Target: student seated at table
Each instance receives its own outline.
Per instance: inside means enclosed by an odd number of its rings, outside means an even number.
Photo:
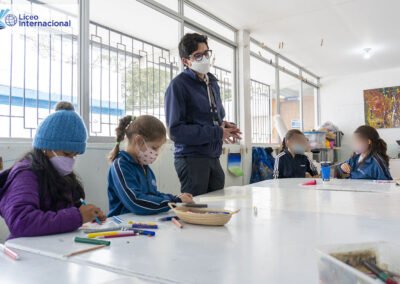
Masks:
[[[114,148],[110,153],[109,160],[112,163],[109,170],[108,178],[109,216],[131,213],[142,215],[154,214],[169,211],[168,202],[175,202],[194,203],[192,195],[188,193],[184,193],[178,196],[162,193],[158,191],[154,173],[148,165],[153,163],[157,158],[161,147],[166,141],[166,128],[160,120],[150,115],[144,115],[137,117],[128,115],[120,119],[119,125],[116,129],[116,144]],[[120,143],[127,137],[127,145],[125,151],[120,151]]]
[[[357,128],[353,135],[353,148],[354,152],[351,158],[340,165],[339,165],[338,169],[341,174],[341,177],[353,179],[387,180],[393,180],[389,171],[389,158],[387,154],[387,146],[385,141],[381,139],[376,129],[372,127],[363,125]]]
[[[107,217],[97,206],[90,204],[82,206],[80,199],[85,197],[84,189],[73,170],[76,155],[84,153],[86,148],[87,132],[82,120],[73,110],[61,110],[48,116],[38,127],[33,142],[33,149],[13,166],[0,174],[0,214],[4,219],[11,233],[8,239],[23,237],[46,235],[73,231],[79,228],[83,223],[91,221],[96,217],[103,221]]]
[[[274,171],[273,173],[275,179],[282,178],[294,178],[317,177],[318,173],[317,169],[309,158],[304,154],[308,146],[308,141],[304,134],[300,131],[296,129],[293,129],[288,131],[284,139],[283,138],[281,153],[278,154],[275,159]]]

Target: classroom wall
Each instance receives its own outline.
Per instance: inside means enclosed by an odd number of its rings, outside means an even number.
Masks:
[[[400,85],[400,68],[381,70],[372,72],[355,74],[343,76],[328,77],[321,79],[321,116],[322,122],[330,121],[337,125],[345,134],[343,138],[343,144],[341,156],[345,157],[349,155],[351,151],[350,145],[352,132],[359,126],[365,124],[364,115],[363,94],[363,90],[376,88],[396,86]],[[378,129],[381,136],[388,144],[388,152],[391,157],[396,157],[400,149],[395,140],[400,140],[400,129]]]
[[[80,175],[84,185],[86,194],[86,200],[99,206],[106,212],[108,212],[107,185],[107,181],[108,165],[106,157],[114,144],[95,144],[89,143],[86,153],[82,156],[78,156],[75,168],[76,172]],[[160,191],[176,194],[180,194],[180,186],[178,178],[176,174],[173,162],[173,156],[174,146],[170,143],[166,143],[163,147],[159,158],[155,164],[151,166],[156,176],[158,185]],[[31,143],[16,143],[0,142],[0,154],[3,158],[5,169],[9,167],[26,152],[31,148]],[[228,172],[227,167],[227,158],[228,152],[240,152],[241,145],[224,145],[225,151],[220,158],[221,163],[226,175],[226,179],[225,186],[239,185],[248,184],[250,175],[246,173],[245,177],[235,177]],[[7,228],[0,216],[0,242],[3,242],[9,233]],[[247,152],[243,150],[243,158],[251,163],[251,151],[249,148]]]

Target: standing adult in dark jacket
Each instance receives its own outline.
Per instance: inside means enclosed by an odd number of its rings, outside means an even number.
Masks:
[[[166,120],[169,131],[170,137],[175,143],[175,167],[181,183],[181,191],[197,195],[224,188],[225,176],[219,161],[223,142],[232,142],[236,139],[241,139],[239,129],[232,124],[224,121],[225,113],[220,96],[220,92],[216,77],[209,72],[212,53],[208,46],[207,37],[196,33],[184,35],[179,44],[179,54],[185,67],[184,71],[172,80],[166,92],[165,99],[165,106]]]

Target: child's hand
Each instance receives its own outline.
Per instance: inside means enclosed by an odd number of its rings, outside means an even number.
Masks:
[[[189,193],[184,193],[180,195],[179,198],[181,199],[182,203],[194,204],[195,203],[193,199],[193,196]]]
[[[349,174],[351,170],[351,168],[349,164],[347,163],[343,163],[341,166],[342,171],[345,173]]]
[[[90,222],[94,220],[96,217],[100,219],[101,220],[100,218],[104,218],[102,219],[105,220],[105,216],[101,209],[96,206],[92,204],[88,204],[86,205],[81,205],[79,208],[79,210],[82,216],[82,223]]]
[[[312,178],[311,174],[307,172],[305,174],[305,178]]]

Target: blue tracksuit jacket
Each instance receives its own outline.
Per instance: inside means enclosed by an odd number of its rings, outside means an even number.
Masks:
[[[307,172],[313,176],[318,175],[317,169],[310,159],[305,155],[297,154],[293,157],[291,153],[287,149],[275,156],[275,161],[274,170],[273,174],[275,179],[282,178],[305,178],[306,172]]]
[[[206,84],[191,69],[186,69],[171,81],[165,95],[165,107],[166,121],[169,131],[170,138],[175,142],[175,157],[196,156],[205,156],[213,158],[217,158],[221,155],[223,142],[222,140],[223,132],[221,127],[213,124],[213,120],[211,112]],[[220,90],[215,76],[208,72],[209,81],[216,99],[219,126],[221,125],[225,116],[225,113],[220,96]]]
[[[179,197],[169,194],[165,194],[157,191],[156,180],[154,174],[149,166],[142,167],[131,155],[122,150],[110,167],[108,177],[108,187],[109,209],[108,217],[128,213],[132,213],[140,215],[146,215],[169,211],[169,209],[168,202],[181,202]]]
[[[350,173],[350,179],[359,179],[382,180],[392,180],[392,178],[388,168],[385,164],[384,160],[377,154],[373,154],[367,157],[364,161],[364,165],[359,165],[358,161],[361,154],[356,154],[348,160],[344,162],[349,164],[352,169]],[[341,169],[341,163],[337,168],[343,173],[344,173]]]

